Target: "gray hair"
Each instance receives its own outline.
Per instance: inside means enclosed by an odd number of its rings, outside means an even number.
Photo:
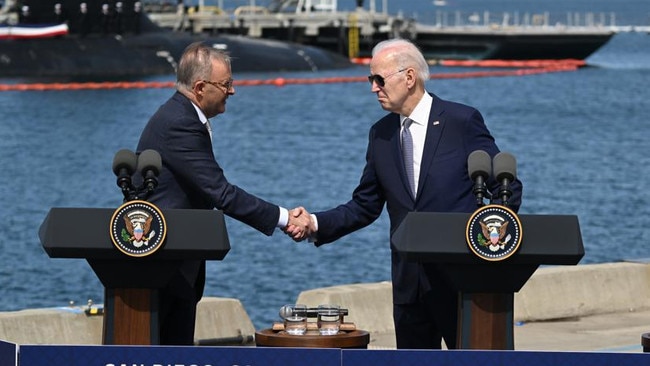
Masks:
[[[430,78],[429,66],[424,56],[417,46],[408,40],[399,38],[396,38],[383,41],[377,44],[372,51],[373,58],[377,53],[389,50],[390,54],[396,61],[400,69],[411,67],[415,69],[419,80],[423,83]]]
[[[196,42],[189,45],[185,50],[179,62],[177,70],[177,78],[176,85],[178,90],[191,90],[194,83],[198,80],[210,80],[212,72],[212,61],[217,60],[230,67],[231,63],[229,54],[211,47],[201,42]]]

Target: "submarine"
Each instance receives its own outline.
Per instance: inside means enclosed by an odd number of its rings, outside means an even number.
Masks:
[[[149,76],[174,74],[176,64],[185,48],[192,42],[200,41],[227,52],[231,56],[233,72],[318,71],[352,67],[350,60],[342,55],[313,46],[283,41],[253,38],[240,35],[175,32],[155,25],[145,13],[142,2],[131,0],[116,1],[100,0],[70,1],[42,0],[6,1],[0,12],[0,78],[12,78],[50,80],[104,80],[135,79]]]

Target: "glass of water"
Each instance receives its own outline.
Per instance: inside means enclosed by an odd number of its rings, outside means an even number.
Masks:
[[[286,333],[292,335],[304,335],[307,330],[307,309],[306,305],[298,304],[291,304],[283,306],[281,311],[281,315],[284,320],[284,328]]]
[[[318,306],[317,324],[319,331],[320,335],[335,335],[339,333],[341,323],[340,318],[340,307],[337,305],[326,304]]]

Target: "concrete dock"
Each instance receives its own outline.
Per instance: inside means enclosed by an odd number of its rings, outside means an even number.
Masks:
[[[650,332],[650,264],[646,262],[622,262],[614,263],[539,268],[515,298],[515,350],[616,352],[642,352],[641,335]],[[61,308],[34,309],[0,313],[0,339],[20,344],[101,344],[102,315],[87,315],[85,307],[63,307]],[[336,303],[349,310],[346,321],[355,323],[357,328],[369,331],[371,339],[368,349],[394,349],[395,345],[392,319],[391,286],[389,282],[337,286],[315,289],[301,293],[296,301],[313,307],[323,303]],[[201,345],[254,346],[255,329],[240,300],[225,298],[204,298],[199,305],[195,341]]]
[[[590,265],[547,267],[538,269],[521,291],[515,294],[514,315],[515,326],[514,337],[516,350],[582,351],[617,352],[642,352],[641,335],[650,332],[650,264],[622,262]],[[305,304],[338,303],[349,308],[350,316],[346,318],[362,329],[370,330],[371,338],[369,348],[390,349],[395,347],[390,288],[390,283],[361,284],[317,289],[301,293],[297,301]]]

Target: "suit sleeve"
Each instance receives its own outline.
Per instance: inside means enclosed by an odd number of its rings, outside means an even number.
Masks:
[[[279,216],[279,207],[259,198],[228,182],[222,169],[215,159],[207,130],[195,118],[185,115],[180,115],[171,123],[166,126],[167,133],[162,146],[164,165],[171,173],[183,192],[191,196],[191,200],[200,202],[208,208],[216,208],[221,210],[226,214],[268,235],[272,234],[278,222]]]

